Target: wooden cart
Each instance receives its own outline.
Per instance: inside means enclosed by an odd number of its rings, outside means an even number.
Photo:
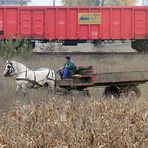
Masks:
[[[63,88],[69,91],[74,90],[76,90],[84,92],[88,91],[87,88],[90,87],[101,86],[105,86],[104,95],[107,98],[112,98],[110,97],[118,98],[123,94],[127,97],[130,95],[134,95],[134,97],[139,98],[141,94],[140,91],[137,86],[140,84],[142,84],[148,81],[148,71],[136,71],[116,72],[112,72],[98,73],[94,73],[94,67],[92,66],[80,66],[77,71],[75,75],[74,75],[70,78],[69,79],[57,80],[57,86],[60,86],[58,87]]]

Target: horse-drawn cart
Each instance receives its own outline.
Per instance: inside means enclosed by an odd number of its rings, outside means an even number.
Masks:
[[[139,89],[136,87],[140,84],[142,84],[148,81],[148,71],[135,71],[117,72],[113,72],[99,73],[95,73],[94,70],[93,66],[82,66],[78,68],[77,73],[70,78],[68,79],[57,80],[57,85],[60,87],[65,89],[69,91],[73,90],[77,90],[82,92],[86,92],[88,87],[101,86],[105,86],[104,96],[107,98],[113,97],[118,98],[122,95],[124,94],[125,97],[127,97],[131,95],[137,98],[139,98],[141,94]]]
[[[4,76],[7,77],[15,76],[15,78],[17,86],[16,90],[19,91],[21,88],[25,96],[26,92],[27,87],[28,88],[38,88],[42,87],[47,88],[53,93],[56,87],[56,89],[61,88],[69,92],[72,90],[77,90],[83,93],[88,95],[88,87],[101,86],[105,86],[104,96],[107,98],[109,97],[119,98],[122,94],[123,96],[124,93],[125,97],[129,97],[130,95],[134,95],[135,98],[139,98],[141,93],[140,94],[140,90],[136,87],[140,84],[142,84],[148,81],[148,71],[136,71],[116,72],[94,73],[94,67],[92,66],[79,66],[76,73],[69,78],[67,79],[56,80],[55,73],[53,70],[46,68],[41,68],[35,71],[29,69],[24,65],[15,61],[7,61],[6,64],[4,72]]]

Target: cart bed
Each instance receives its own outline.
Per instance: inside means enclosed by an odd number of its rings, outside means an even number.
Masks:
[[[128,71],[124,72],[116,72],[100,73],[96,73],[95,75],[95,79],[94,83],[96,83],[93,85],[99,85],[112,84],[119,83],[117,84],[122,83],[120,84],[127,83],[143,83],[147,81],[148,81],[148,71]]]

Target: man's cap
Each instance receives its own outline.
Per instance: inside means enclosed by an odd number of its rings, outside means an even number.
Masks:
[[[64,58],[68,59],[71,59],[70,55],[68,55]]]

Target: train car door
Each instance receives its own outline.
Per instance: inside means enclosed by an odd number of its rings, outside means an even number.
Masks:
[[[39,11],[41,10],[37,11],[39,10],[35,11],[33,11],[33,18],[32,22],[33,20],[32,26],[33,24],[32,29],[32,31],[33,35],[39,37],[43,37],[45,32],[45,26],[44,28],[45,21],[44,17],[45,19],[44,15],[45,17],[44,11]]]
[[[141,10],[135,10],[134,16],[135,14],[134,25],[135,23],[134,30],[134,38],[137,39],[141,39],[145,38],[146,28],[146,23],[145,19],[146,21],[145,16],[146,16],[145,12],[147,11]]]
[[[32,25],[31,20],[32,14],[31,16],[31,11],[27,10],[22,10],[20,14],[21,16],[20,15],[21,18],[20,23],[21,21],[20,25],[21,24],[20,30],[20,34],[23,36],[31,36],[32,34],[32,30],[31,23]]]
[[[22,10],[21,13],[21,31],[20,31],[22,36],[28,36],[32,38],[40,38],[44,37],[45,28],[44,25],[45,21],[44,16],[44,11],[36,10]]]

